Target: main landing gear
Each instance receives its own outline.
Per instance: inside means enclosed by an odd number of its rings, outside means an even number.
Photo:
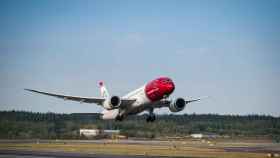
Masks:
[[[146,117],[146,122],[154,122],[156,119],[156,117],[154,113],[153,114],[153,109],[150,109],[149,112],[149,114],[147,118]]]
[[[114,119],[117,121],[123,121],[124,118],[123,115],[119,115]]]
[[[151,114],[153,115],[149,115],[146,119],[146,122],[154,122],[156,119],[155,114]]]

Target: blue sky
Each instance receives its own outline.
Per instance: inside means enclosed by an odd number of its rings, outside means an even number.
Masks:
[[[22,88],[29,88],[71,95],[90,96],[99,96],[98,81],[103,80],[112,94],[122,95],[142,85],[146,82],[159,76],[169,76],[176,82],[176,89],[172,97],[181,97],[192,98],[210,96],[201,102],[188,105],[186,109],[180,113],[254,114],[262,114],[280,116],[279,104],[280,84],[280,18],[280,1],[243,0],[227,1],[218,0],[188,1],[100,1],[74,1],[70,0],[52,1],[0,1],[0,110],[25,110],[29,111],[70,113],[75,112],[102,112],[101,108],[91,104],[82,104],[64,101],[54,98],[27,93]],[[157,113],[168,113],[167,109],[157,110]]]

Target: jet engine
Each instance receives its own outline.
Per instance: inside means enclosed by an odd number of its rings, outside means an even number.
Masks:
[[[121,100],[120,97],[116,96],[113,96],[109,98],[104,101],[103,106],[105,109],[110,110],[119,108],[120,104],[121,104]]]
[[[174,100],[174,102],[173,100],[169,106],[169,110],[172,112],[177,112],[181,111],[185,108],[186,104],[185,100],[182,98],[178,98]]]

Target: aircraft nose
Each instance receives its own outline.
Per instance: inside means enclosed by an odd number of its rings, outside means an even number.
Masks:
[[[171,82],[166,85],[167,89],[167,90],[169,94],[173,92],[175,88],[175,86],[173,82]]]

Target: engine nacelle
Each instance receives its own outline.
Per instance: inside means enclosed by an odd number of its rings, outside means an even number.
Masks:
[[[170,111],[173,112],[177,112],[181,111],[185,108],[186,104],[185,99],[181,98],[177,98],[176,100],[172,102],[169,106]]]
[[[116,96],[113,96],[109,98],[104,101],[103,106],[105,109],[110,110],[119,108],[120,104],[121,104],[121,100],[120,97]]]

